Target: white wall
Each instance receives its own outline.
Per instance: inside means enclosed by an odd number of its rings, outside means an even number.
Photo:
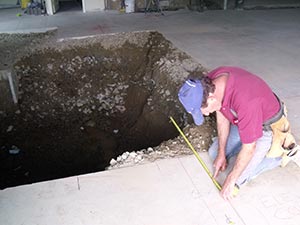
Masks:
[[[45,0],[47,13],[48,15],[52,15],[56,13],[58,9],[59,5],[59,0]]]
[[[83,10],[83,12],[96,11],[101,11],[105,10],[105,4],[104,0],[82,0]]]

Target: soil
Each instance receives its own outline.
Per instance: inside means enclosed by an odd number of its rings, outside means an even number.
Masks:
[[[195,148],[204,152],[215,135],[215,117],[208,117],[205,124],[199,128],[188,124],[192,122],[177,100],[177,89],[187,77],[203,76],[206,70],[187,55],[177,49],[158,32],[135,32],[105,35],[89,38],[68,40],[57,42],[53,33],[24,35],[19,34],[3,35],[0,42],[0,68],[9,70],[16,75],[18,84],[18,104],[0,105],[0,185],[1,189],[13,186],[104,170],[110,165],[111,159],[116,158],[125,152],[142,151],[143,162],[192,153],[169,120],[169,116],[173,117],[184,130]],[[117,168],[130,164],[119,161]]]

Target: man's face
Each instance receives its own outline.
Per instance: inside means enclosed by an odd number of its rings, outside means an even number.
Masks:
[[[208,116],[209,114],[214,112],[220,109],[221,107],[221,103],[219,103],[215,97],[211,96],[209,98],[208,96],[207,102],[207,106],[205,107],[201,107],[201,111],[203,115]]]

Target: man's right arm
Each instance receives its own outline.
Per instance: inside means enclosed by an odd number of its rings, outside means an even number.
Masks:
[[[229,134],[230,128],[230,123],[228,119],[219,111],[216,111],[217,121],[218,140],[219,144],[218,149],[218,153],[217,157],[214,162],[213,166],[215,167],[214,177],[216,178],[218,175],[219,171],[223,171],[225,170],[227,165],[226,156],[226,147],[227,139]]]

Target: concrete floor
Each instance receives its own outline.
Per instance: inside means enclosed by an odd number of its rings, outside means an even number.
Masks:
[[[218,192],[193,156],[172,159],[167,159],[139,166],[29,185],[12,188],[0,191],[0,224],[10,225],[15,224],[108,224],[140,224],[188,224],[192,225],[203,224],[248,224],[297,225],[300,220],[300,177],[299,168],[292,162],[285,169],[279,168],[262,175],[241,189],[240,195],[231,203],[225,202],[219,197]],[[177,47],[186,52],[205,67],[209,69],[222,65],[233,65],[243,67],[263,77],[279,96],[286,102],[293,132],[300,141],[300,94],[299,90],[300,82],[300,9],[253,10],[249,11],[207,11],[202,13],[183,10],[165,13],[166,15],[136,13],[132,14],[120,14],[114,11],[89,13],[85,14],[79,11],[60,12],[54,16],[16,16],[18,9],[0,10],[0,32],[25,32],[43,30],[53,27],[58,27],[58,38],[64,38],[124,31],[147,30],[158,30]],[[202,157],[210,164],[206,153],[201,153]]]

